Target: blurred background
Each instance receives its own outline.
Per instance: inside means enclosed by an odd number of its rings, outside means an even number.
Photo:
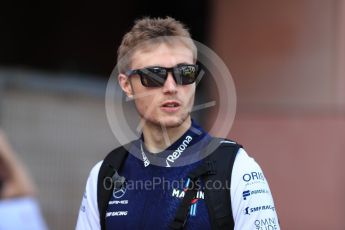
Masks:
[[[162,2],[127,1],[117,2],[72,1],[18,1],[2,2],[0,18],[0,128],[6,132],[13,146],[32,174],[39,190],[38,198],[45,218],[50,229],[74,229],[86,180],[91,167],[119,144],[110,129],[106,118],[104,102],[106,84],[116,62],[116,52],[123,34],[133,25],[133,20],[145,16],[172,16],[190,26],[193,38],[213,49],[226,63],[232,74],[237,90],[237,112],[235,121],[229,137],[241,143],[263,168],[273,193],[282,228],[295,230],[324,229],[343,230],[345,225],[344,214],[344,203],[345,173],[343,167],[345,148],[345,0],[252,1],[234,0],[210,0]],[[201,116],[203,122],[211,122]]]

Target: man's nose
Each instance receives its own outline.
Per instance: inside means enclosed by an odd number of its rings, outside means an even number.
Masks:
[[[171,72],[169,72],[166,80],[163,86],[163,91],[164,93],[168,93],[173,94],[177,92],[177,86],[176,81],[175,81]]]

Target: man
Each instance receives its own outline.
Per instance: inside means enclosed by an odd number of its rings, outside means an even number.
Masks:
[[[97,196],[100,191],[96,188],[99,184],[98,177],[103,162],[100,162],[93,167],[88,179],[77,223],[77,229],[117,229],[165,229],[174,228],[177,211],[181,208],[184,198],[189,193],[191,181],[189,177],[191,171],[196,171],[203,163],[203,153],[214,139],[191,119],[190,113],[194,102],[198,69],[196,48],[187,30],[182,23],[172,18],[145,18],[137,21],[133,27],[124,37],[118,51],[118,83],[128,98],[133,99],[141,120],[142,132],[141,138],[132,142],[126,148],[129,153],[115,174],[119,178],[123,179],[119,187],[115,185],[111,195],[106,204],[104,214],[99,210]],[[248,156],[244,149],[240,148],[236,153],[232,169],[230,190],[226,190],[231,198],[231,204],[227,208],[232,211],[232,215],[225,221],[232,221],[235,229],[279,229],[278,219],[275,211],[274,204],[268,184],[260,168],[254,160]],[[188,213],[182,227],[189,229],[210,229],[213,224],[210,220],[208,209],[205,204],[208,198],[199,186],[188,206]],[[146,182],[158,180],[160,183],[148,186]],[[176,186],[165,182],[184,181]],[[194,182],[206,183],[202,179],[198,178]]]

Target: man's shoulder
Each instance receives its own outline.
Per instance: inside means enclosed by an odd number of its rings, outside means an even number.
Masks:
[[[251,189],[263,187],[268,187],[268,183],[260,166],[255,160],[255,159],[249,156],[246,151],[242,148],[240,148],[238,152],[233,166],[232,177],[231,179],[234,185],[238,186],[242,188],[242,191],[245,187],[247,189]]]
[[[237,155],[240,149],[243,149],[243,146],[236,141],[230,139],[219,137],[217,137],[211,136],[207,145],[207,148],[210,149],[211,152],[215,151],[218,153],[218,157],[224,156],[224,154],[232,153],[236,155]]]
[[[98,175],[100,169],[102,164],[103,164],[103,160],[102,160],[98,162],[94,165],[93,166],[91,169],[91,170],[89,174],[89,179],[93,178],[96,179],[97,179]]]
[[[238,142],[232,139],[222,137],[212,136],[210,134],[209,138],[210,136],[209,140],[217,143],[223,146],[230,145],[237,145],[241,147],[242,149],[242,145]]]
[[[241,148],[239,148],[235,161],[238,166],[238,168],[243,169],[240,171],[246,171],[252,169],[259,169],[261,170],[260,166],[258,164],[253,157],[250,156],[242,146]]]

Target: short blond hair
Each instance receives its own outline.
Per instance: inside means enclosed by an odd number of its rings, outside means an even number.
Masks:
[[[177,41],[182,41],[193,53],[195,61],[197,57],[197,51],[196,47],[186,26],[182,23],[171,17],[161,18],[153,18],[145,17],[135,21],[135,23],[131,30],[125,34],[122,40],[121,44],[118,49],[117,64],[118,69],[119,73],[124,73],[130,69],[131,59],[135,51],[143,48],[145,43],[145,47],[163,43],[166,44],[171,44]]]

